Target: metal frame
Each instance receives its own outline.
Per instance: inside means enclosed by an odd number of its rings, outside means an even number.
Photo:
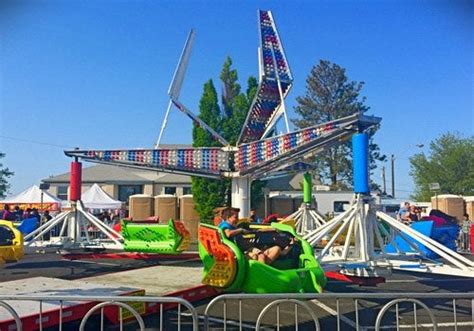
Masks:
[[[195,37],[195,33],[194,29],[191,29],[182,52],[180,59],[174,73],[173,78],[168,91],[168,95],[170,96],[170,100],[163,120],[161,129],[156,143],[155,144],[155,148],[159,147],[164,131],[167,124],[169,113],[171,109],[173,99],[178,99],[186,70],[193,45]]]
[[[98,247],[106,247],[112,249],[122,249],[123,236],[106,225],[85,209],[81,201],[78,201],[72,204],[72,210],[62,212],[52,219],[24,237],[25,241],[24,243],[25,247],[46,247],[51,246],[65,248],[70,248],[90,246]],[[100,240],[93,240],[88,233],[88,224],[93,225],[110,240],[113,244]],[[61,226],[59,236],[46,241],[42,238],[54,228]],[[81,236],[83,232],[86,236]]]
[[[324,225],[326,221],[323,216],[320,215],[315,208],[313,208],[308,204],[303,202],[298,210],[292,214],[286,217],[285,220],[292,220],[292,219],[296,221],[295,226],[296,232],[303,235],[312,231]]]
[[[279,36],[274,19],[270,11],[267,11],[271,25],[277,40],[283,60],[288,70],[288,79],[286,82],[288,86],[284,93],[281,88],[281,83],[275,58],[275,54],[272,43],[270,50],[272,53],[272,63],[275,74],[275,78],[271,77],[267,77],[264,67],[263,50],[265,42],[263,39],[263,35],[261,30],[262,22],[260,21],[262,13],[266,12],[258,10],[259,19],[258,27],[260,39],[260,47],[258,48],[259,70],[260,77],[256,95],[251,105],[244,124],[238,139],[238,144],[254,141],[256,140],[254,139],[247,140],[244,135],[246,128],[249,124],[252,115],[252,111],[261,100],[260,94],[264,92],[264,86],[265,82],[276,81],[279,89],[279,101],[269,118],[266,119],[265,124],[265,128],[263,131],[261,136],[257,138],[257,140],[266,137],[272,129],[283,113],[285,115],[287,130],[289,133],[289,127],[284,104],[284,100],[288,94],[291,88],[293,79],[292,77],[291,70],[285,55],[283,45]],[[283,112],[279,111],[283,105]]]
[[[380,269],[384,268],[468,277],[474,277],[474,263],[461,255],[416,231],[376,209],[372,198],[361,194],[356,194],[352,204],[348,210],[313,231],[303,236],[316,250],[316,256],[321,263],[329,268],[341,267],[343,273],[358,276],[377,276]],[[396,233],[404,239],[416,253],[404,253],[394,245],[398,253],[392,254],[385,252],[383,236],[393,238]],[[443,262],[435,262],[426,258],[419,248],[419,244],[423,245],[443,258]],[[382,221],[390,227],[388,232],[382,225]],[[331,238],[325,242],[325,238]]]
[[[232,204],[241,208],[242,216],[246,217],[250,208],[250,192],[249,187],[253,179],[265,177],[294,163],[301,159],[314,155],[348,138],[352,133],[363,130],[380,122],[380,118],[365,116],[361,114],[357,114],[306,129],[314,129],[326,125],[337,125],[340,126],[315,138],[284,149],[284,152],[260,162],[254,162],[250,167],[231,169],[232,160],[238,157],[240,148],[246,146],[242,142],[264,143],[269,140],[262,140],[263,134],[268,133],[280,116],[282,112],[286,115],[284,100],[290,91],[293,79],[273,17],[270,11],[259,11],[259,27],[260,37],[259,60],[260,80],[257,92],[247,116],[238,141],[237,147],[233,147],[218,133],[187,108],[178,100],[188,64],[195,36],[194,29],[189,34],[176,69],[168,92],[171,101],[180,111],[184,113],[198,126],[203,128],[224,146],[221,150],[228,153],[228,163],[219,165],[219,169],[205,169],[194,164],[188,167],[178,166],[173,166],[141,160],[108,159],[104,157],[97,157],[95,153],[100,151],[87,151],[81,150],[65,151],[65,155],[81,158],[91,162],[123,166],[148,170],[211,178],[232,178],[233,194]],[[262,134],[258,133],[258,139],[245,137],[245,127],[250,130],[251,118],[264,121]],[[262,115],[259,107],[264,105],[266,98],[271,98],[272,102],[267,110],[268,114]],[[171,103],[166,112],[156,147],[160,143],[170,109]],[[304,130],[300,130],[287,135],[301,135]],[[128,150],[123,152],[141,152],[144,150]],[[280,136],[269,139],[278,140]],[[271,64],[269,57],[271,52]],[[287,122],[287,131],[289,127]]]

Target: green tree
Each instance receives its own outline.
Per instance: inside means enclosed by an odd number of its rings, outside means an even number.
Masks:
[[[196,177],[192,177],[192,186],[193,198],[196,204],[195,208],[202,221],[209,222],[212,218],[212,210],[217,207],[225,204],[226,196],[226,184],[219,180]],[[199,108],[200,112],[199,117],[217,132],[222,132],[222,120],[220,108],[218,104],[218,97],[212,80],[208,80],[204,85],[203,94],[200,100]],[[193,130],[193,147],[215,147],[221,145],[207,131],[200,127],[194,125]]]
[[[237,70],[232,68],[232,61],[230,57],[226,57],[220,77],[223,84],[222,103],[224,110],[223,126],[224,132],[223,131],[224,138],[228,140],[230,144],[234,145],[236,144],[250,107],[258,87],[257,81],[255,77],[250,77],[247,81],[247,86],[246,93],[241,93],[241,87],[238,83],[238,77]],[[255,208],[260,204],[263,199],[263,189],[266,181],[254,180],[251,185],[251,207]]]
[[[253,77],[248,78],[248,87],[245,94],[241,92],[241,87],[238,83],[238,77],[237,70],[231,68],[232,64],[231,58],[227,57],[224,63],[220,76],[223,85],[222,100],[222,105],[224,110],[223,123],[223,136],[231,145],[235,145],[240,134],[241,129],[244,124],[249,108],[257,89],[257,80]]]
[[[297,97],[297,105],[294,110],[300,117],[292,122],[299,128],[316,125],[360,112],[366,112],[369,108],[365,103],[367,98],[359,96],[365,82],[349,81],[345,69],[338,65],[325,60],[320,60],[319,64],[313,67],[306,80],[306,92],[304,96]],[[320,179],[321,183],[330,185],[333,190],[352,188],[352,171],[351,142],[347,141],[329,149],[314,158],[316,177]],[[376,162],[385,160],[385,155],[381,154],[378,145],[374,143],[373,136],[379,127],[370,130],[369,152],[370,168],[371,173],[376,167]]]
[[[0,163],[0,198],[4,198],[10,186],[7,179],[15,174],[7,168],[4,168],[2,163]],[[0,159],[6,156],[5,155],[5,154],[0,152]]]
[[[258,84],[256,78],[250,77],[247,82],[247,88],[245,93],[241,92],[241,87],[238,81],[238,77],[237,70],[232,68],[232,61],[230,57],[226,57],[220,76],[222,87],[221,107],[219,107],[218,96],[212,80],[206,82],[200,102],[200,112],[199,117],[215,130],[223,136],[231,145],[235,145],[240,134],[241,129],[244,123],[252,101],[256,93]],[[192,187],[195,203],[196,201],[196,209],[202,221],[209,221],[212,217],[212,210],[219,206],[223,206],[230,203],[230,180],[213,180],[202,178],[192,178]],[[220,146],[220,144],[213,139],[209,133],[201,128],[194,126],[193,131],[193,147],[205,147]],[[263,198],[262,188],[265,182],[255,181],[252,184],[252,206],[257,205]]]
[[[429,189],[429,183],[439,183],[440,187],[440,193],[454,194],[459,195],[474,195],[474,136],[464,137],[459,134],[447,133],[430,143],[428,156],[423,153],[417,153],[410,158],[410,174],[413,178],[416,186],[414,195],[411,197],[418,201],[429,201],[433,193]]]

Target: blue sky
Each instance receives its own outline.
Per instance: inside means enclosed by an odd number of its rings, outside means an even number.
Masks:
[[[189,28],[196,28],[197,36],[181,97],[187,107],[197,112],[203,83],[211,77],[216,82],[225,57],[230,54],[244,88],[248,75],[257,75],[257,9],[272,10],[294,78],[294,87],[286,100],[292,118],[296,97],[305,93],[305,80],[312,67],[322,58],[344,66],[350,79],[367,83],[362,91],[371,109],[368,113],[383,117],[382,126],[375,138],[384,153],[396,155],[396,189],[398,197],[407,197],[414,188],[409,173],[408,156],[420,150],[414,145],[427,143],[448,131],[456,131],[468,136],[474,133],[473,104],[473,4],[468,1],[147,1],[99,1],[3,1],[0,5],[0,150],[7,154],[1,162],[15,172],[10,192],[15,194],[49,176],[68,171],[70,159],[64,156],[63,150],[77,146],[89,149],[150,147],[155,142],[168,101],[167,90]],[[189,143],[191,139],[191,122],[182,114],[173,109],[163,143]],[[376,171],[374,179],[380,182],[380,171]]]

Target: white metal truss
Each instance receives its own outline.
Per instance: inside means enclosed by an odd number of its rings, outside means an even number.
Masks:
[[[301,235],[303,235],[313,231],[318,228],[324,225],[326,221],[323,216],[318,213],[315,208],[313,208],[308,204],[303,202],[298,210],[292,214],[286,217],[285,220],[295,220],[296,232]]]
[[[474,277],[474,263],[461,255],[380,211],[376,211],[372,198],[358,194],[349,209],[303,237],[316,249],[316,255],[319,261],[324,265],[335,268],[341,268],[341,272],[359,276],[370,276],[378,274],[377,270],[384,268],[439,274],[454,275],[466,277]],[[394,240],[396,234],[405,240],[414,252],[410,253],[403,252],[396,244]],[[421,249],[420,244],[439,255],[442,259],[435,261],[426,257]],[[389,253],[384,249],[390,241],[397,253]]]
[[[26,247],[46,247],[51,246],[63,248],[75,248],[91,246],[98,247],[119,249],[123,249],[123,236],[105,224],[85,209],[81,201],[77,201],[73,206],[72,210],[62,212],[52,219],[24,237]],[[106,243],[105,239],[94,239],[89,237],[88,228],[89,224],[93,226],[110,241]],[[60,226],[59,237],[52,237],[48,240],[43,240],[44,236],[48,234],[54,228]]]

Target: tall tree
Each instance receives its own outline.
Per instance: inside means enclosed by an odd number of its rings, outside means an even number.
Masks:
[[[226,201],[226,191],[227,185],[221,181],[212,179],[192,177],[192,186],[193,198],[196,204],[195,208],[202,221],[209,222],[212,218],[212,212],[214,208],[225,205]],[[217,132],[222,132],[222,120],[220,108],[218,104],[218,97],[212,79],[205,83],[199,106],[200,112],[199,117]],[[221,145],[207,131],[200,127],[194,125],[193,130],[193,147],[215,147]]]
[[[258,84],[255,77],[250,77],[247,81],[247,88],[245,94],[241,92],[241,87],[238,83],[238,77],[237,70],[232,68],[232,61],[230,57],[226,57],[220,76],[223,86],[222,99],[222,103],[224,110],[223,126],[224,136],[232,146],[236,144],[250,107],[257,90]],[[263,199],[263,188],[265,185],[265,181],[256,180],[251,183],[251,207],[256,208]]]
[[[306,92],[304,96],[297,97],[297,105],[294,111],[301,117],[292,121],[297,127],[302,128],[330,121],[356,113],[368,111],[369,107],[365,103],[367,98],[359,96],[365,82],[350,81],[346,74],[346,70],[338,65],[326,60],[320,60],[319,64],[313,67],[306,80]],[[316,167],[316,175],[322,183],[330,185],[332,189],[349,189],[352,185],[352,172],[351,143],[349,141],[331,148],[314,159]],[[376,162],[385,160],[385,155],[381,154],[378,145],[374,143],[373,136],[378,128],[375,128],[369,131],[370,136],[369,151],[370,168],[371,172],[376,168]]]
[[[223,85],[222,92],[222,105],[224,110],[223,123],[223,137],[228,140],[230,144],[235,145],[239,136],[242,127],[245,121],[249,108],[257,87],[256,79],[252,77],[248,80],[247,94],[241,93],[241,87],[238,81],[237,69],[232,69],[232,61],[230,57],[227,57],[224,63],[220,76]],[[252,99],[248,97],[252,95]]]
[[[0,163],[0,198],[4,198],[10,186],[7,179],[15,174],[7,168],[4,168],[2,163]],[[0,159],[6,156],[5,155],[5,154],[0,152]]]
[[[458,134],[451,133],[447,133],[430,143],[430,150],[428,156],[423,153],[417,153],[410,158],[411,169],[410,174],[413,178],[416,186],[413,198],[417,201],[429,201],[433,193],[429,189],[429,183],[439,183],[440,187],[440,193],[446,193],[460,195],[474,195],[474,136],[464,137]]]
[[[238,75],[237,70],[232,68],[232,60],[228,56],[225,61],[220,76],[222,84],[221,108],[219,106],[217,93],[211,79],[204,85],[204,91],[200,103],[200,112],[199,117],[203,120],[224,137],[230,144],[235,145],[239,136],[242,127],[245,121],[249,108],[254,97],[258,86],[256,78],[250,77],[247,82],[247,88],[245,93],[241,92],[241,87],[238,81]],[[212,219],[212,212],[213,208],[230,203],[230,180],[212,180],[200,178],[193,178],[192,188],[198,214],[203,221]],[[221,146],[207,132],[201,128],[195,126],[193,129],[193,147],[202,147]],[[257,204],[263,199],[262,187],[264,186],[263,182],[257,181],[252,182],[252,207]]]

